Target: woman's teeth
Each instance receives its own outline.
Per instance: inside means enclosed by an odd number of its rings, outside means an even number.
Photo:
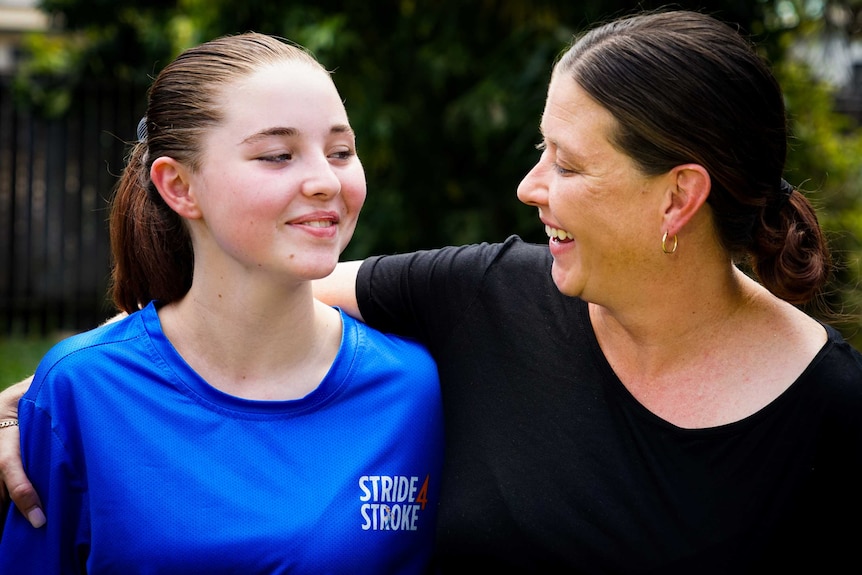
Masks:
[[[554,228],[548,225],[545,225],[545,230],[548,237],[554,240],[560,241],[565,240],[574,240],[573,235],[565,230]]]

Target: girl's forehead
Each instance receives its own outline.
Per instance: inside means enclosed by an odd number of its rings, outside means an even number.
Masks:
[[[306,90],[318,90],[322,88],[336,92],[337,90],[328,72],[314,63],[303,61],[285,60],[263,65],[250,73],[238,78],[231,84],[230,89],[244,91],[256,90],[265,92],[275,90],[291,92],[300,92]]]
[[[266,66],[224,87],[221,94],[226,115],[245,118],[257,115],[271,116],[300,114],[305,115],[342,115],[346,118],[346,111],[341,98],[328,72],[311,64],[299,62],[286,62]]]

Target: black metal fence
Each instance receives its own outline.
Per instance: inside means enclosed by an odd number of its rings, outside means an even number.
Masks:
[[[14,101],[11,78],[0,77],[0,335],[46,335],[59,330],[89,329],[113,313],[106,296],[110,267],[107,221],[107,204],[123,164],[128,142],[134,137],[136,125],[143,109],[143,88],[131,86],[89,84],[74,92],[68,112],[61,117],[47,118]]]

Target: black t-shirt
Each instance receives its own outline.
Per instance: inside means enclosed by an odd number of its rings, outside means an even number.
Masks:
[[[437,565],[444,574],[475,572],[475,568],[535,573],[740,573],[859,570],[862,524],[862,356],[829,327],[829,341],[798,380],[767,407],[735,423],[707,429],[682,429],[663,420],[640,405],[620,382],[599,349],[584,301],[559,294],[550,276],[551,258],[546,246],[527,245],[514,236],[501,244],[484,244],[368,259],[361,268],[356,288],[363,318],[376,328],[415,337],[427,345],[439,364],[445,413],[446,453],[438,528]]]

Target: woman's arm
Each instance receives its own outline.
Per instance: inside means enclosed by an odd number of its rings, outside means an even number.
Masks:
[[[18,403],[31,384],[33,375],[0,391],[0,422],[15,420],[16,424],[0,428],[0,506],[5,506],[10,499],[35,528],[45,524],[46,520],[39,497],[24,471],[20,451],[20,433],[17,425],[18,411]],[[120,312],[103,323],[111,323],[127,316],[126,312]]]
[[[363,261],[351,261],[338,263],[335,270],[328,276],[312,283],[315,298],[331,306],[337,306],[349,315],[359,320],[363,319],[359,311],[355,287],[358,271]]]
[[[6,493],[34,527],[40,527],[45,524],[46,520],[39,497],[26,475],[22,465],[20,449],[20,435],[17,424],[0,428],[0,496],[4,505],[8,503]],[[20,399],[28,389],[34,377],[30,376],[0,392],[0,421],[17,421],[18,413],[18,403]]]

